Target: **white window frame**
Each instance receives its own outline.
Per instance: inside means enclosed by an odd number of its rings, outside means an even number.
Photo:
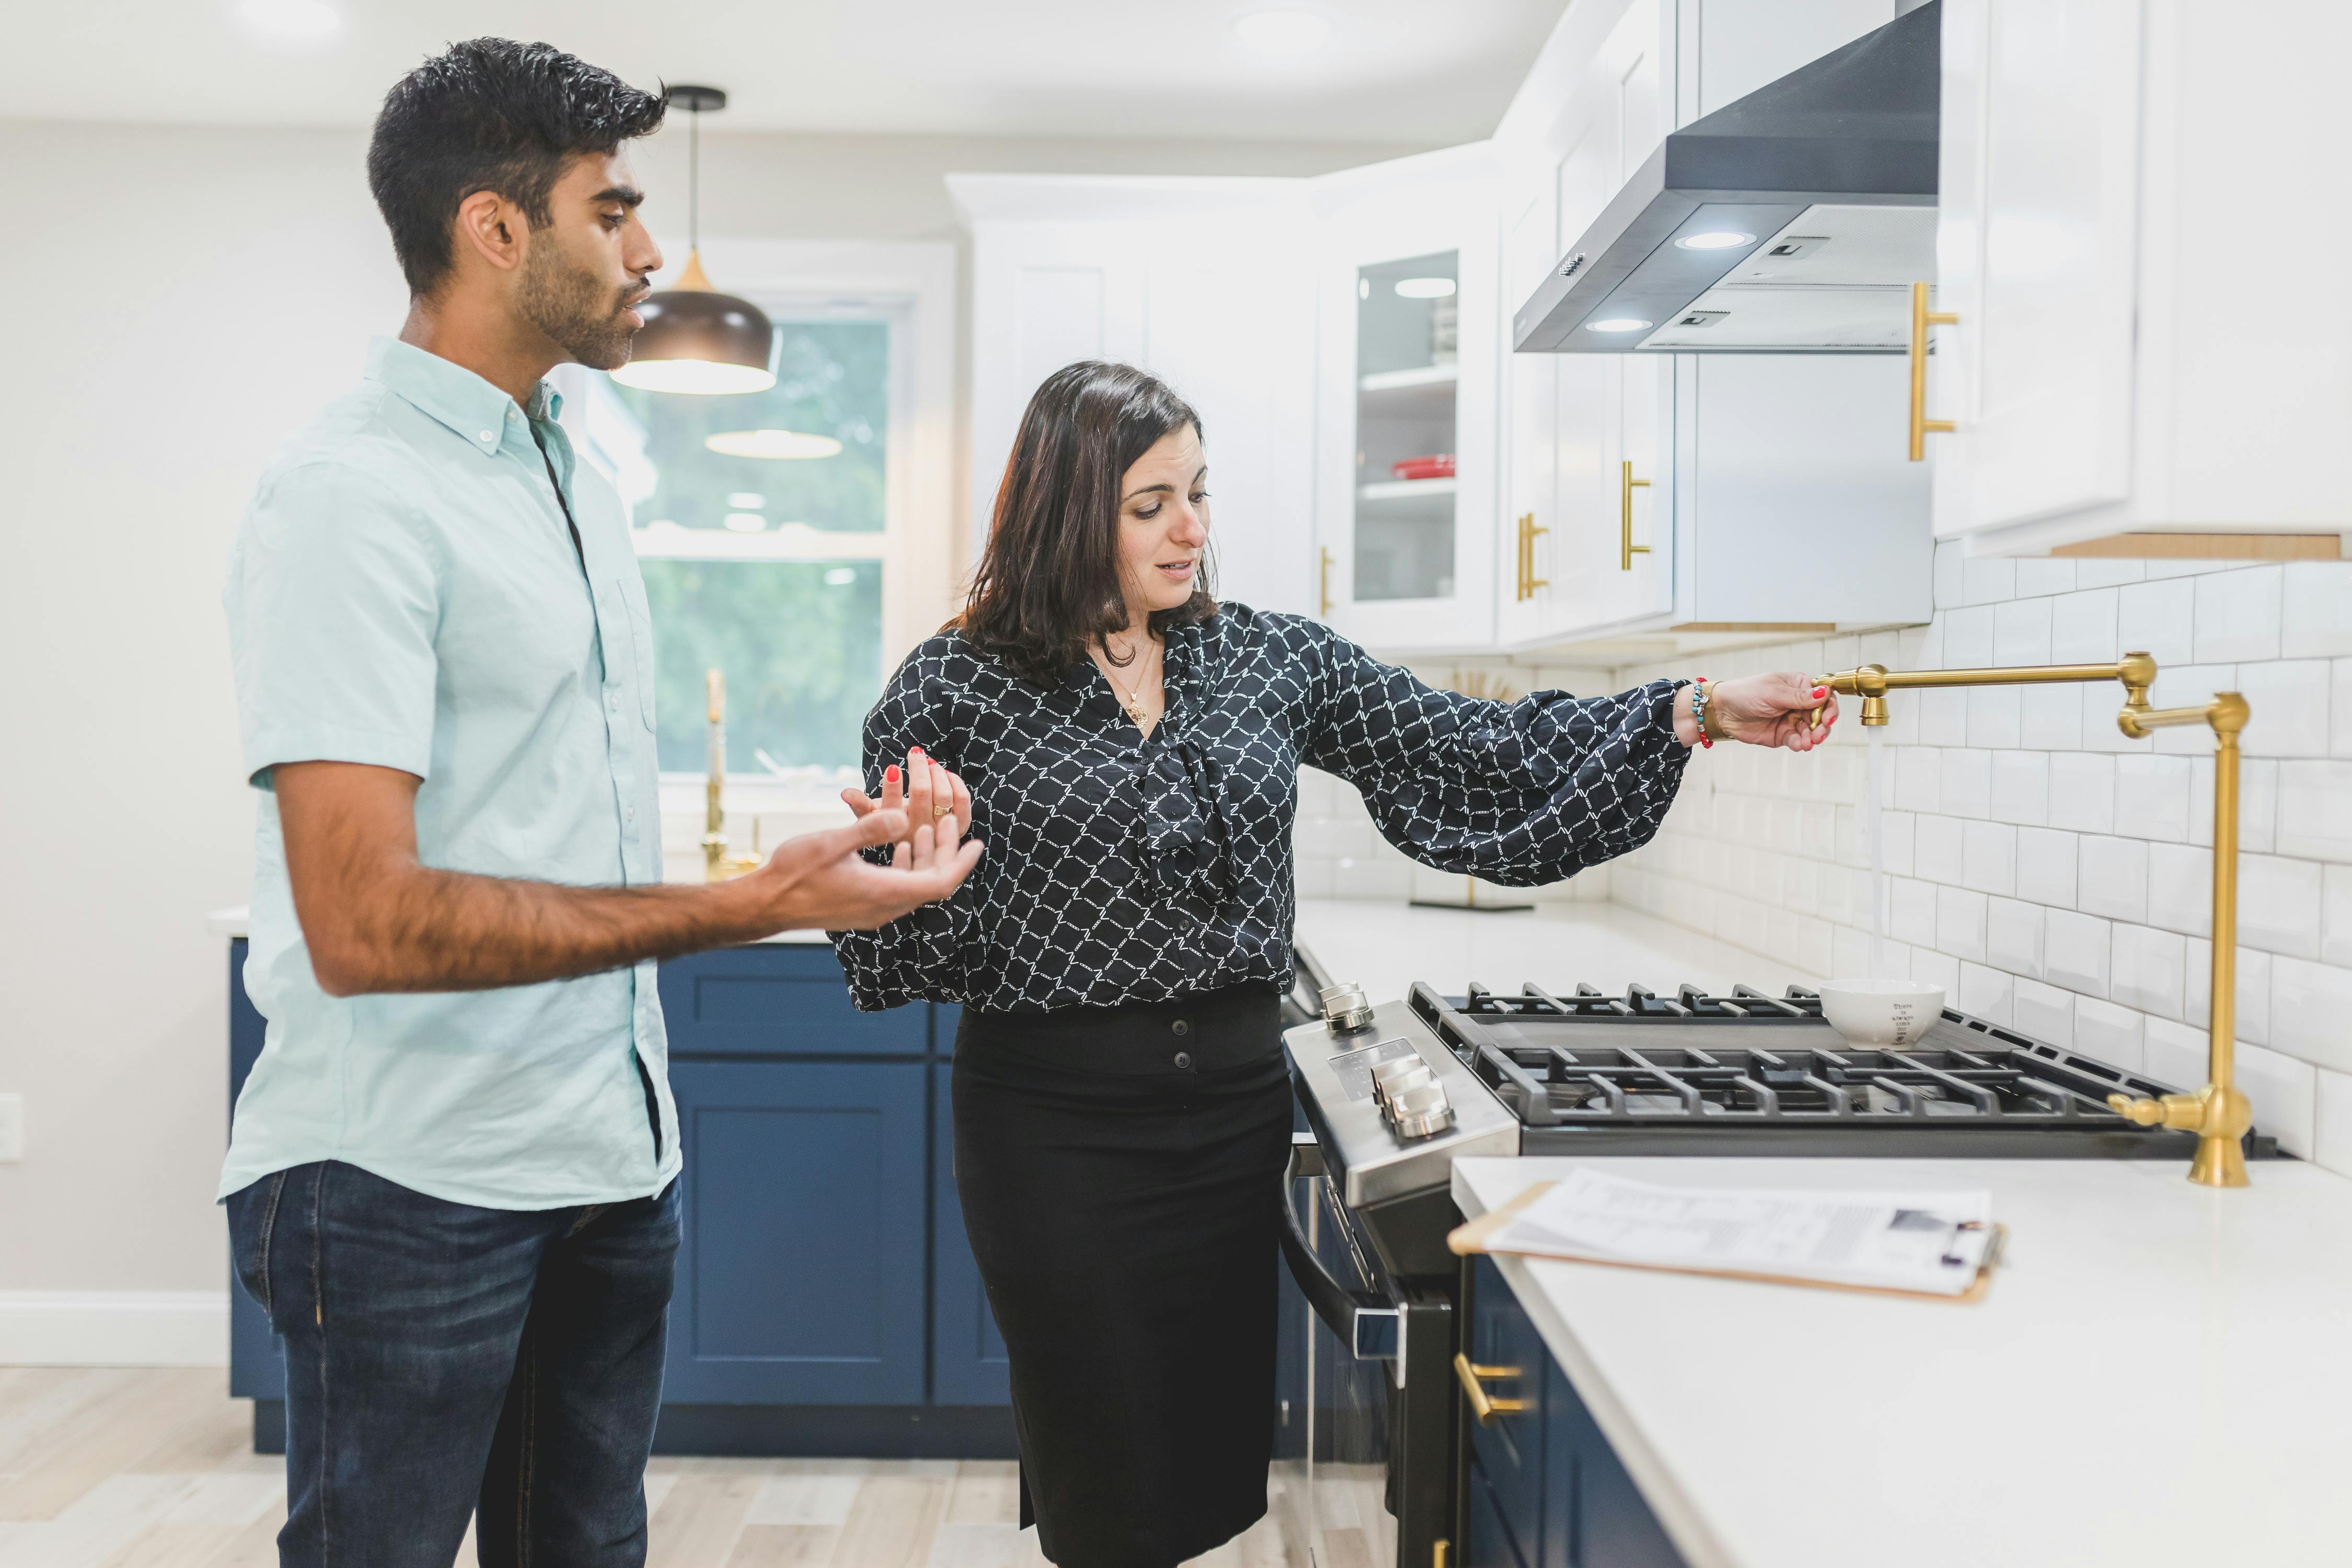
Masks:
[[[828,300],[889,320],[892,331],[890,415],[886,445],[884,530],[878,534],[790,531],[754,535],[678,530],[687,538],[635,536],[641,557],[777,561],[878,560],[882,563],[881,665],[885,674],[954,614],[961,604],[962,532],[956,515],[954,386],[957,292],[957,248],[950,243],[709,239],[701,244],[704,268],[719,287],[785,317],[821,319]],[[729,779],[730,805],[764,813],[800,806],[781,780],[739,773]],[[565,424],[584,416],[584,368],[566,364],[552,378],[566,395]],[[670,265],[656,280],[662,287],[682,268],[688,247],[681,236],[660,240]],[[663,773],[664,785],[700,784],[702,773]]]

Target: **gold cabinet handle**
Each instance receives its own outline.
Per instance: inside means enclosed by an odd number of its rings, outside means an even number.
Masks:
[[[1528,1407],[1525,1400],[1495,1398],[1487,1394],[1483,1384],[1484,1380],[1515,1379],[1522,1375],[1520,1368],[1514,1366],[1486,1366],[1471,1363],[1465,1353],[1457,1352],[1454,1359],[1454,1367],[1457,1379],[1464,1390],[1473,1414],[1480,1425],[1492,1425],[1496,1416],[1523,1411]]]
[[[1536,525],[1533,512],[1521,515],[1517,521],[1517,567],[1515,580],[1515,601],[1522,602],[1534,596],[1537,590],[1549,585],[1547,580],[1536,577],[1533,556],[1535,537],[1549,531],[1549,528]]]
[[[1651,552],[1651,546],[1633,544],[1633,490],[1636,488],[1650,488],[1652,480],[1633,478],[1633,464],[1630,459],[1621,463],[1621,570],[1629,571],[1633,568],[1633,555]]]
[[[1332,552],[1327,546],[1320,549],[1320,562],[1318,593],[1321,617],[1328,619],[1333,608],[1329,587],[1329,579],[1333,560]]]
[[[1925,405],[1929,329],[1934,326],[1957,324],[1959,319],[1956,313],[1932,311],[1927,309],[1931,285],[1926,281],[1915,281],[1912,286],[1912,322],[1908,353],[1909,374],[1909,461],[1924,460],[1926,434],[1952,432],[1956,429],[1953,421],[1926,418]]]

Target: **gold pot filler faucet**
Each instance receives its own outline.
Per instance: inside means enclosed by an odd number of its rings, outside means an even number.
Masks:
[[[725,775],[725,685],[722,671],[714,667],[706,672],[706,691],[708,735],[706,795],[706,831],[699,841],[706,858],[706,882],[723,881],[758,868],[764,863],[759,852],[758,816],[752,817],[752,854],[748,857],[730,856],[725,828],[724,795]]]
[[[1875,728],[1888,722],[1887,693],[1898,689],[2058,682],[2119,681],[2126,692],[2116,723],[2126,736],[2143,739],[2157,729],[2204,722],[2216,735],[2209,1061],[2209,1083],[2195,1093],[2165,1095],[2160,1100],[2109,1095],[2109,1108],[2137,1124],[2195,1132],[2200,1140],[2189,1175],[2192,1182],[2219,1188],[2248,1186],[2242,1141],[2252,1124],[2250,1101],[2234,1085],[2234,963],[2239,796],[2239,737],[2249,718],[2249,705],[2239,692],[2221,692],[2207,705],[2152,710],[2147,695],[2157,676],[2157,664],[2146,652],[2130,652],[2114,663],[1901,672],[1874,663],[1822,678],[1815,683],[1862,700],[1861,724]]]

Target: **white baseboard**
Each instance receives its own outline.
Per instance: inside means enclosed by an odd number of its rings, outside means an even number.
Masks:
[[[0,1291],[0,1365],[226,1366],[228,1355],[229,1304],[226,1291]]]

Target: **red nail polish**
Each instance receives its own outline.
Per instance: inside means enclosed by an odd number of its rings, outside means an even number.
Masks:
[[[886,784],[896,784],[900,779],[900,769],[894,764],[887,767],[884,775]]]
[[[1815,687],[1811,694],[1815,700],[1823,700],[1829,695],[1826,687]]]

